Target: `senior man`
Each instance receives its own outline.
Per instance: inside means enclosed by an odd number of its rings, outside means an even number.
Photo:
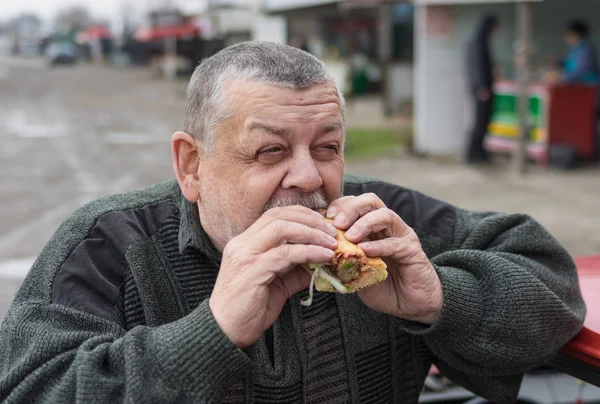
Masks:
[[[497,402],[514,401],[524,371],[547,362],[580,329],[585,310],[579,290],[575,267],[568,253],[539,225],[527,216],[468,212],[401,187],[375,180],[344,176],[344,102],[329,70],[313,56],[294,48],[271,43],[243,43],[230,47],[201,63],[190,80],[184,130],[172,136],[172,160],[177,180],[93,202],[74,213],[59,229],[33,265],[0,330],[0,401],[5,403],[70,402],[379,403],[416,403],[429,367],[434,363],[459,384]],[[347,238],[358,243],[369,256],[383,256],[388,263],[389,279],[355,294],[317,293],[311,307],[300,306],[311,277],[297,265],[331,260],[336,228],[346,230]],[[326,207],[335,227],[330,226],[314,210]]]

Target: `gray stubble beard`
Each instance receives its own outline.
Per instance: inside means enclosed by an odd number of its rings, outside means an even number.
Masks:
[[[297,192],[288,194],[284,197],[272,198],[268,201],[263,210],[263,213],[271,209],[279,207],[284,207],[297,205],[306,207],[313,210],[326,209],[328,205],[328,202],[322,190],[318,190],[310,193]]]

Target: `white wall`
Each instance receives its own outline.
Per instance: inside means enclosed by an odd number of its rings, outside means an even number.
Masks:
[[[392,63],[390,67],[388,75],[389,107],[392,112],[397,112],[402,103],[413,100],[414,96],[414,67],[413,63]]]
[[[257,15],[248,9],[234,8],[226,8],[213,11],[213,16],[217,22],[217,28],[219,33],[225,34],[233,32],[235,33],[249,31],[254,27],[254,22]]]
[[[427,25],[426,16],[426,6],[419,6],[415,11],[415,35],[416,41],[415,54],[415,147],[417,151],[434,154],[458,154],[463,149],[465,140],[465,129],[463,116],[468,113],[465,101],[466,95],[466,86],[463,71],[463,55],[462,46],[464,39],[459,29],[458,15],[456,21],[454,34],[447,36],[429,36],[425,34]]]
[[[254,25],[252,31],[252,40],[259,41],[267,41],[285,44],[288,40],[287,35],[287,25],[285,17],[279,16],[269,16],[261,14],[258,14],[254,21]]]

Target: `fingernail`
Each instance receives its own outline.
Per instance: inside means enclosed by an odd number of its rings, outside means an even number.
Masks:
[[[336,238],[335,238],[331,236],[327,235],[327,240],[328,240],[330,244],[335,245],[337,245],[337,242]]]
[[[333,236],[336,236],[337,234],[337,228],[331,224],[329,223],[327,223],[326,226],[327,231]]]
[[[334,220],[334,225],[343,225],[345,222],[347,218],[345,213],[342,212],[337,215],[336,216]]]
[[[338,210],[336,207],[329,207],[327,210],[326,215],[328,218],[332,218],[337,214]]]
[[[333,250],[326,249],[326,251],[323,251],[323,253],[321,263],[327,263],[333,258],[334,252]]]
[[[354,237],[358,236],[359,232],[359,230],[355,227],[353,227],[346,232],[346,236],[350,237]]]

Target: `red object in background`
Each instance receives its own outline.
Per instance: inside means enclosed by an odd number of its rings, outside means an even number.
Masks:
[[[111,38],[111,34],[108,28],[102,25],[95,24],[90,26],[84,31],[78,34],[77,38],[79,42],[86,42],[91,39],[102,38]]]
[[[330,28],[337,33],[342,33],[348,31],[359,31],[368,30],[374,27],[374,22],[369,20],[363,19],[354,18],[347,21],[341,21],[330,24]]]
[[[579,85],[562,85],[548,88],[550,103],[548,113],[548,146],[561,144],[575,147],[580,155],[587,159],[591,159],[594,155],[596,128],[596,117],[597,91],[595,87]]]
[[[564,348],[561,353],[566,356],[577,360],[583,362],[596,368],[600,368],[600,310],[596,309],[600,306],[600,255],[595,256],[581,257],[574,259],[577,264],[582,294],[588,309],[583,330]]]
[[[178,25],[164,26],[152,28],[140,28],[135,32],[134,37],[139,41],[150,41],[168,38],[179,38],[183,37],[196,36],[200,34],[200,30],[199,27],[191,23],[185,23],[187,24]]]

